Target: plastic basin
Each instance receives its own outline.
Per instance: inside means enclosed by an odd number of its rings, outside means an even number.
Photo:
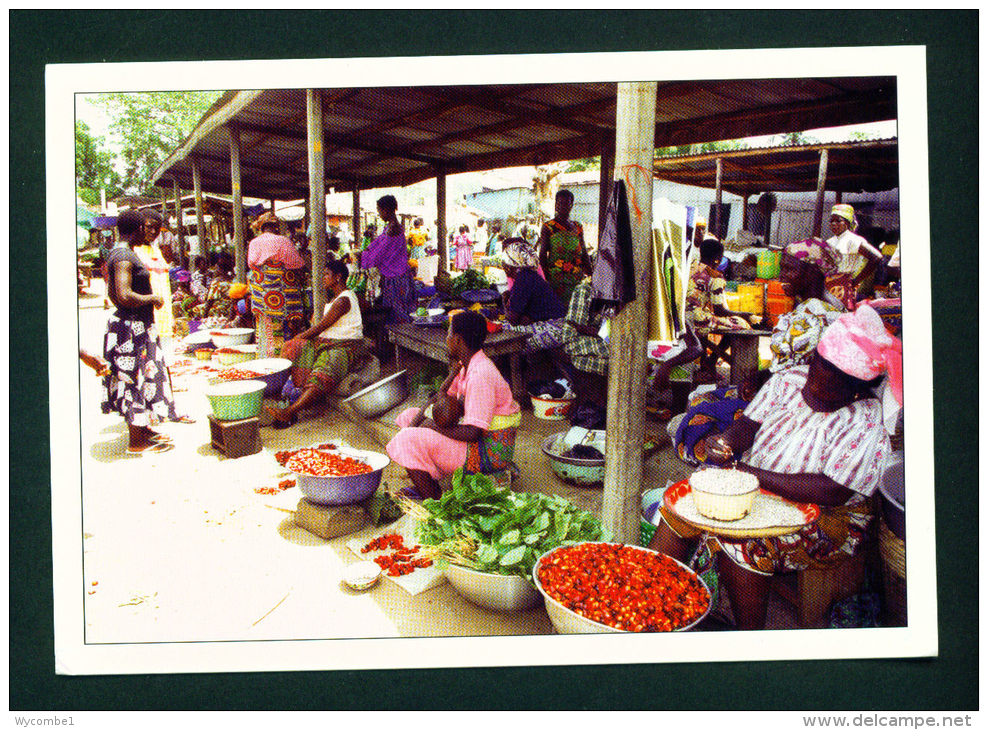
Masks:
[[[214,329],[207,331],[214,345],[218,348],[228,347],[238,345],[247,344],[250,340],[254,333],[254,330],[249,328],[230,328],[226,329]]]
[[[293,364],[291,360],[283,358],[263,358],[250,361],[249,365],[245,365],[242,369],[248,371],[257,373],[255,380],[259,380],[265,383],[264,397],[278,397],[288,379]]]
[[[557,441],[565,437],[565,432],[549,436],[543,441],[542,452],[547,458],[554,473],[564,481],[582,487],[601,487],[603,484],[605,468],[605,459],[582,459],[564,456],[555,453]]]
[[[362,459],[371,465],[372,471],[367,473],[341,477],[325,476],[316,476],[295,472],[297,485],[308,500],[316,504],[332,506],[354,504],[370,497],[379,487],[384,469],[390,464],[390,457],[376,452],[347,449],[337,449],[333,453]]]
[[[215,417],[219,420],[228,421],[257,417],[260,413],[265,382],[255,380],[242,380],[211,385],[205,391],[206,396],[210,403]]]

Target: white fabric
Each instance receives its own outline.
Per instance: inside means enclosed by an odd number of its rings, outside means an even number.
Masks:
[[[871,496],[881,483],[886,459],[891,450],[888,434],[884,427],[881,402],[876,399],[859,400],[832,413],[815,412],[806,404],[801,392],[806,382],[809,366],[795,366],[774,376],[765,384],[745,411],[745,416],[761,424],[752,447],[742,460],[753,467],[780,473],[807,473],[822,474],[863,496]]]
[[[332,305],[340,297],[347,298],[350,302],[350,310],[318,336],[322,339],[331,340],[340,340],[361,339],[363,335],[362,319],[360,307],[355,293],[349,290],[345,291],[326,305],[323,316],[327,315]]]
[[[901,247],[897,246],[894,252],[891,256],[888,262],[888,267],[900,267],[900,253]]]
[[[841,260],[839,264],[839,273],[846,273],[854,276],[863,268],[867,260],[865,256],[859,252],[862,247],[871,247],[867,240],[849,230],[845,230],[840,236],[833,236],[826,241],[841,254]]]

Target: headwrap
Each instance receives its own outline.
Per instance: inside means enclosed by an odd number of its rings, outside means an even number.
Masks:
[[[188,270],[179,267],[175,267],[170,270],[170,278],[178,282],[190,281],[190,274]]]
[[[844,314],[825,330],[817,347],[817,352],[841,371],[861,380],[870,380],[884,373],[888,374],[889,384],[897,403],[902,405],[902,344],[900,340],[888,333],[878,313],[870,306],[862,304],[852,313]]]
[[[242,283],[232,283],[229,288],[228,297],[233,300],[243,299],[250,291],[249,285]]]
[[[831,211],[831,216],[838,216],[845,219],[848,223],[849,227],[853,232],[857,227],[855,212],[853,206],[849,204],[835,204]]]
[[[826,278],[837,273],[839,269],[840,255],[836,250],[824,241],[819,239],[805,239],[790,244],[784,249],[784,253],[801,261],[816,266]]]
[[[503,265],[521,269],[529,268],[534,269],[538,267],[538,257],[533,246],[523,239],[517,238],[512,238],[504,242],[502,250],[501,260]]]
[[[251,226],[255,232],[259,233],[264,225],[268,223],[272,223],[280,227],[280,219],[272,212],[268,211],[258,217]]]

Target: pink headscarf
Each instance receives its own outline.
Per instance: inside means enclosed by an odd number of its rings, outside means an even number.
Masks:
[[[819,342],[817,349],[819,354],[843,372],[862,380],[870,380],[884,373],[888,373],[889,383],[897,403],[902,405],[902,345],[900,340],[888,333],[878,313],[870,306],[863,304],[852,313],[844,314],[826,329]]]
[[[819,239],[806,239],[791,243],[784,249],[785,253],[801,261],[815,265],[827,278],[837,273],[839,268],[840,254],[832,247],[824,241]]]

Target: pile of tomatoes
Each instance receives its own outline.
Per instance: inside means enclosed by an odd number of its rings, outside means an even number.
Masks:
[[[361,549],[362,554],[374,551],[391,549],[394,551],[374,558],[375,563],[390,576],[395,577],[409,574],[418,568],[426,568],[431,566],[433,562],[430,558],[412,558],[420,551],[420,546],[406,547],[402,536],[396,533],[388,533],[380,536],[372,540]]]
[[[273,495],[294,487],[296,484],[295,480],[286,479],[278,483],[277,487],[263,487],[255,488],[255,493],[266,495]]]
[[[358,475],[373,471],[372,467],[368,464],[353,458],[342,456],[313,449],[299,449],[290,456],[285,463],[286,468],[296,473],[314,476],[330,476],[334,477]]]
[[[709,605],[709,592],[699,578],[666,555],[622,545],[590,543],[559,548],[541,562],[537,577],[548,595],[579,615],[610,627],[633,632],[673,631],[691,624],[705,614]]]
[[[222,379],[231,381],[256,378],[258,377],[258,373],[249,371],[241,370],[233,368],[228,368],[219,372],[218,377]]]

